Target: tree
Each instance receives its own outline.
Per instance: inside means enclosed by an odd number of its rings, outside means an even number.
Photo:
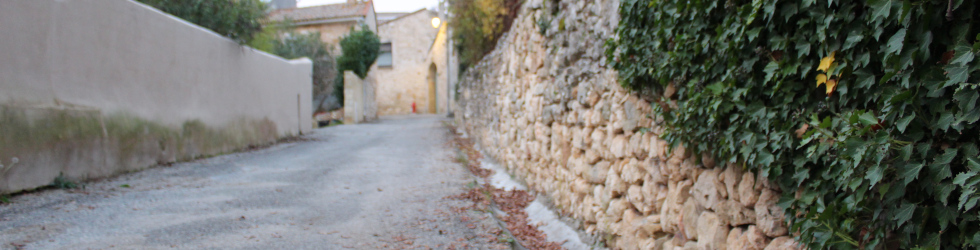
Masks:
[[[477,62],[485,55],[492,51],[500,36],[508,30],[517,14],[521,0],[448,0],[449,10],[452,17],[449,23],[453,30],[453,38],[460,55],[460,62],[464,69],[469,65]]]
[[[230,38],[241,44],[247,44],[258,34],[263,30],[260,20],[266,17],[266,5],[259,0],[137,0],[153,7],[211,30],[219,34]]]
[[[366,77],[371,65],[375,62],[379,54],[380,48],[380,38],[365,25],[362,25],[360,29],[356,29],[352,28],[349,34],[344,36],[339,42],[342,50],[342,55],[337,58],[337,62],[339,71],[343,72],[350,69],[362,79]]]
[[[317,106],[318,111],[322,111],[324,103],[335,90],[333,87],[335,77],[338,75],[333,57],[329,54],[328,45],[320,40],[321,36],[319,32],[315,32],[307,34],[302,34],[291,32],[283,36],[283,38],[274,42],[272,53],[284,58],[291,59],[306,57],[313,61],[313,82],[314,88],[313,93],[314,97],[320,100]]]

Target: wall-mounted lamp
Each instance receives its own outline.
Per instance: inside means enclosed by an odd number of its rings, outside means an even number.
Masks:
[[[440,18],[436,17],[433,17],[435,18],[432,18],[431,23],[433,28],[438,28],[440,26],[441,22]]]

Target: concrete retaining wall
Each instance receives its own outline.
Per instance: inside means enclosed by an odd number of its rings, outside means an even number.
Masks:
[[[457,121],[487,153],[507,167],[510,172],[527,182],[534,191],[551,198],[562,213],[578,219],[587,232],[606,235],[607,244],[614,249],[792,249],[798,247],[789,232],[781,209],[776,205],[781,193],[764,178],[743,170],[739,164],[716,163],[706,155],[694,155],[681,146],[672,148],[660,138],[663,129],[653,117],[650,104],[635,93],[621,88],[615,71],[605,67],[604,42],[613,35],[618,21],[618,0],[585,1],[567,0],[554,1],[532,0],[525,3],[510,32],[502,37],[495,50],[467,71],[460,81],[460,95],[455,112]]]
[[[160,163],[215,154],[273,141],[280,137],[308,132],[312,129],[311,109],[312,63],[305,59],[290,61],[245,47],[205,29],[136,2],[125,0],[0,0],[0,78],[0,165],[0,194],[47,185],[58,175],[77,180],[102,177],[143,168]]]

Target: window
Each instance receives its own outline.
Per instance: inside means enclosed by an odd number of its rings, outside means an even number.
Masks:
[[[393,67],[393,62],[392,45],[389,41],[388,43],[382,43],[380,47],[379,55],[377,59],[377,65],[380,67]]]

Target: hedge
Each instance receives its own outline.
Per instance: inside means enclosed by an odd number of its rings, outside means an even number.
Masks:
[[[609,66],[618,70],[622,85],[649,95],[654,101],[655,115],[664,120],[666,130],[663,137],[671,143],[714,156],[723,161],[737,163],[772,180],[785,192],[779,204],[786,209],[787,219],[798,240],[815,249],[980,248],[979,194],[980,174],[978,83],[980,79],[980,12],[977,0],[881,0],[853,1],[779,0],[621,0],[617,38],[606,42]]]

